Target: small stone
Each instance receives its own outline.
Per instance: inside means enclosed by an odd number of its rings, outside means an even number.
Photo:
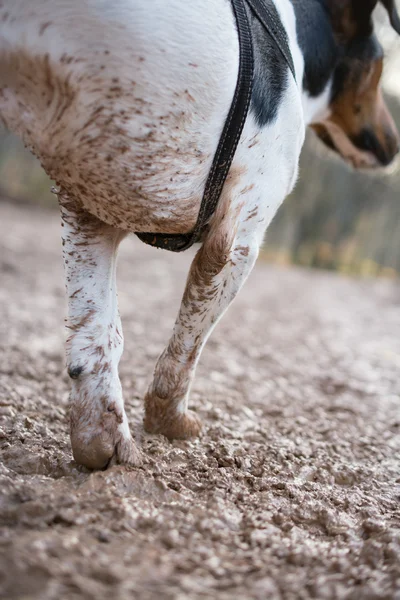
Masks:
[[[104,530],[101,530],[96,533],[96,535],[97,539],[102,543],[109,543],[111,540],[110,536],[108,532]]]
[[[34,424],[34,422],[28,417],[26,417],[24,422],[24,426],[26,429],[31,430],[33,428]]]
[[[169,548],[173,548],[179,544],[180,536],[178,530],[174,529],[172,529],[165,533],[162,538],[163,543]]]

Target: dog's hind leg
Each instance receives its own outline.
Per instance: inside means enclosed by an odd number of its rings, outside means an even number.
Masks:
[[[257,207],[253,204],[250,208],[244,204],[244,196],[239,193],[233,199],[228,189],[232,189],[233,179],[232,174],[229,179],[209,231],[191,266],[179,314],[169,344],[159,359],[155,369],[154,378],[145,398],[145,428],[148,432],[161,433],[170,438],[189,438],[199,434],[201,427],[198,417],[188,410],[188,397],[197,362],[204,346],[213,328],[241,287],[251,270],[257,257],[262,236],[257,230]]]
[[[68,325],[70,333],[67,343],[67,369],[72,380],[71,403],[71,442],[75,461],[89,468],[104,468],[113,459],[125,463],[138,463],[139,453],[131,436],[125,411],[118,371],[118,365],[123,349],[123,341],[121,323],[118,311],[116,289],[116,257],[119,244],[125,234],[103,223],[80,208],[79,204],[69,197],[59,195],[62,219],[62,237],[68,299]]]

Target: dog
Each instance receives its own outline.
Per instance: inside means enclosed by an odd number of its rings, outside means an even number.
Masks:
[[[119,244],[129,232],[184,234],[194,229],[206,182],[237,83],[239,64],[239,40],[230,0],[116,0],[107,3],[101,0],[0,0],[0,117],[5,126],[19,135],[58,185],[68,305],[67,369],[71,380],[71,441],[74,461],[91,469],[103,469],[112,462],[139,464],[140,452],[130,433],[117,367],[124,347],[116,294],[116,260]],[[207,339],[253,268],[266,230],[281,203],[295,185],[307,125],[314,129],[320,140],[355,168],[389,165],[399,150],[399,137],[380,90],[383,51],[374,34],[372,13],[379,0],[262,0],[274,10],[286,35],[295,73],[294,77],[279,47],[247,6],[254,50],[254,81],[249,112],[221,195],[189,272],[185,291],[170,341],[158,360],[145,400],[144,428],[149,432],[185,439],[198,435],[202,426],[196,414],[188,410],[188,398],[197,363]],[[381,0],[396,31],[400,34],[400,20],[393,0]]]

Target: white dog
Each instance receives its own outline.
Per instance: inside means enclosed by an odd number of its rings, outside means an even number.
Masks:
[[[118,245],[128,232],[185,234],[195,226],[204,189],[235,91],[239,65],[239,41],[231,0],[0,0],[0,116],[7,127],[20,135],[58,185],[69,310],[68,371],[72,379],[71,438],[75,461],[91,468],[104,468],[112,459],[135,464],[140,457],[129,430],[117,368],[124,342],[117,304],[115,274]],[[262,0],[280,19],[294,65],[294,77],[278,45],[244,1],[253,37],[254,81],[249,112],[219,202],[203,236],[202,244],[191,266],[180,311],[169,344],[161,356],[145,400],[145,429],[171,438],[196,436],[201,429],[197,416],[188,410],[188,396],[199,356],[210,333],[243,284],[255,263],[266,228],[296,181],[299,157],[307,125],[312,125],[321,139],[355,166],[375,166],[389,163],[398,151],[398,135],[385,106],[379,88],[383,53],[373,34],[371,14],[378,0]],[[400,23],[393,1],[384,0],[393,26],[400,32]]]

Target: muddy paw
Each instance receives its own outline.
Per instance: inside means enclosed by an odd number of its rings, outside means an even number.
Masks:
[[[170,421],[166,423],[164,428],[160,432],[169,439],[188,439],[196,437],[200,435],[202,428],[202,424],[200,418],[193,412],[188,410],[185,413],[177,415]]]
[[[76,462],[92,470],[96,470],[103,469],[110,465],[115,463],[132,465],[137,466],[141,463],[141,454],[135,442],[131,437],[128,426],[123,424],[117,423],[114,414],[105,414],[100,423],[96,426],[82,426],[71,419],[71,442],[73,455]]]
[[[144,427],[147,432],[156,434],[163,434],[169,439],[188,439],[196,437],[200,434],[202,427],[201,421],[197,415],[191,411],[186,411],[183,413],[177,412],[174,407],[166,406],[166,402],[161,400],[152,398],[147,396],[145,400],[145,410]]]

